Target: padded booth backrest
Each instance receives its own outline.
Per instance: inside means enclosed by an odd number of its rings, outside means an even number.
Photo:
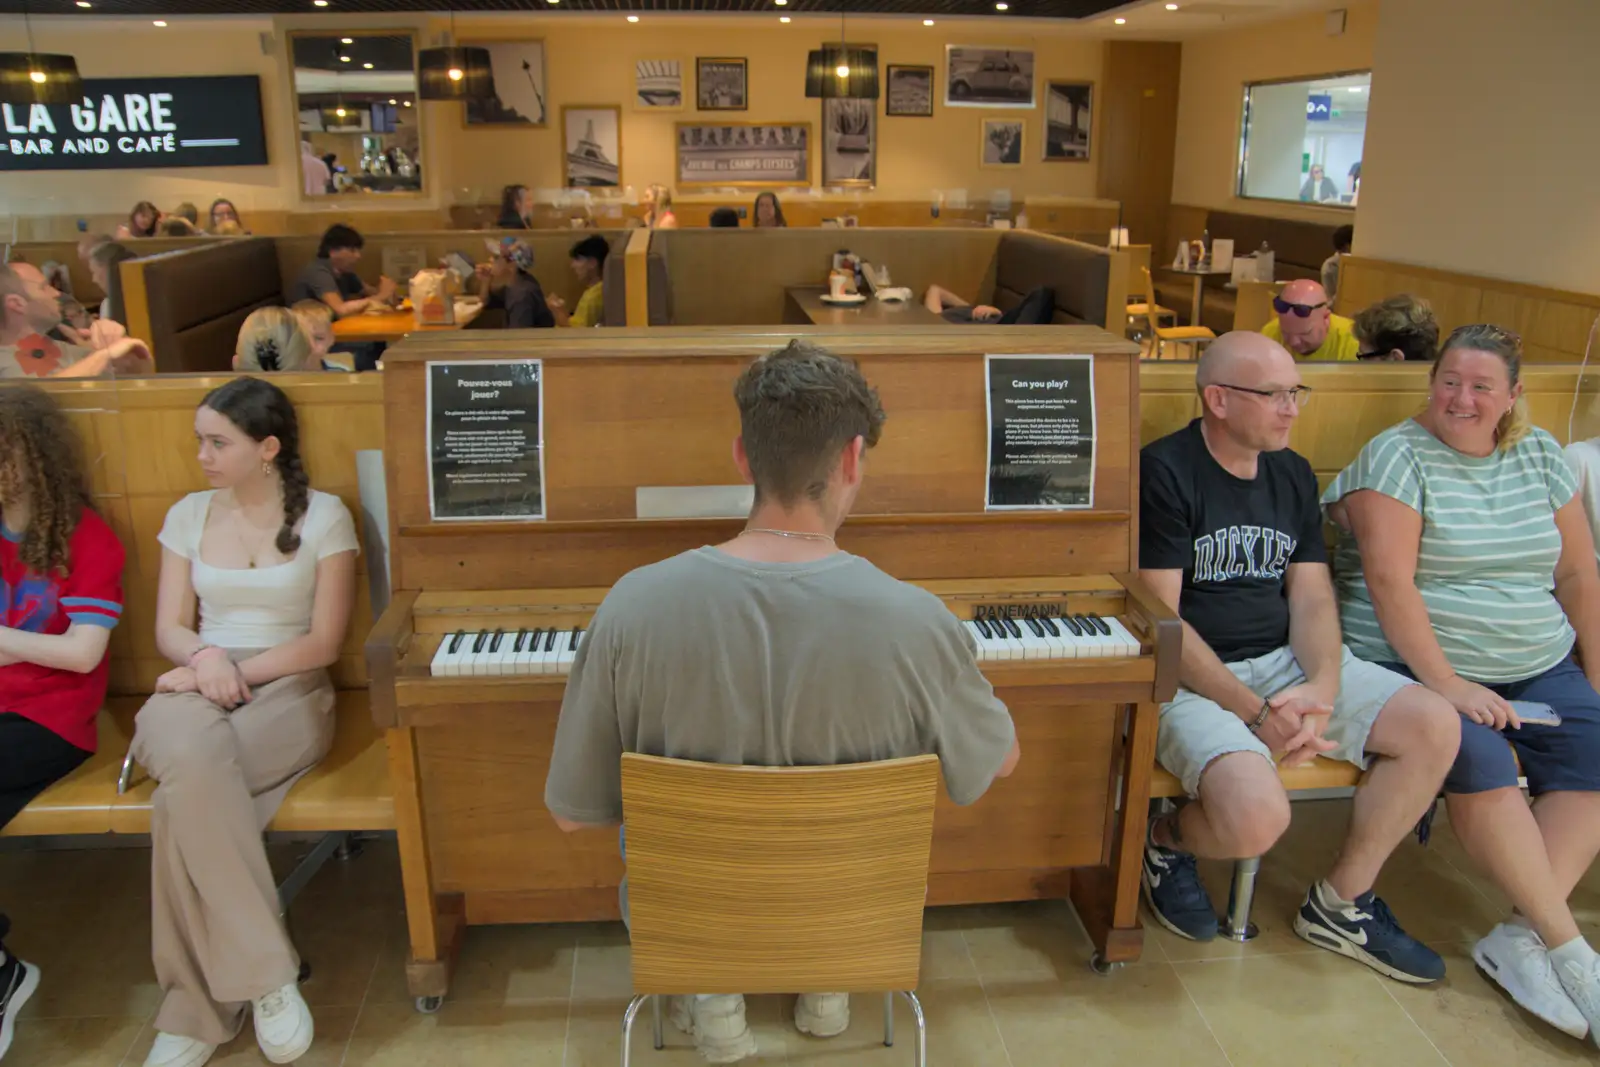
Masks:
[[[209,372],[230,370],[239,327],[252,310],[283,303],[277,249],[272,238],[243,238],[208,242],[204,245],[124,262],[120,267],[130,334],[148,340],[159,372]]]
[[[88,265],[79,258],[76,240],[20,241],[10,246],[10,260],[25,262],[41,267],[50,261],[64,264],[68,269],[74,298],[93,312],[106,295],[94,282]],[[119,241],[137,256],[146,256],[205,245],[228,238],[197,237],[125,239]]]
[[[868,262],[889,267],[893,285],[909,287],[919,300],[929,284],[938,284],[974,302],[986,302],[994,291],[995,258],[1002,231],[980,228],[922,227],[918,228],[776,229],[687,229],[654,231],[650,253],[663,259],[674,325],[769,325],[783,322],[785,294],[787,287],[824,285],[833,253],[847,250]]]
[[[1028,292],[1039,287],[1049,287],[1054,293],[1053,324],[1106,326],[1108,295],[1116,254],[1105,248],[1031,231],[1001,232],[996,260],[995,282],[992,303],[1004,312],[1019,303]],[[1122,287],[1124,305],[1126,285]]]
[[[603,284],[604,310],[604,326],[627,326],[627,303],[628,299],[626,251],[632,231],[627,231],[611,243],[613,250],[605,264]],[[645,255],[648,302],[648,326],[663,326],[672,324],[672,301],[665,260],[660,252],[652,250]]]
[[[1264,216],[1212,210],[1208,216],[1208,228],[1211,238],[1230,238],[1234,240],[1236,256],[1255,252],[1265,240],[1274,252],[1276,279],[1317,278],[1323,261],[1333,252],[1332,235],[1338,224],[1283,219]]]

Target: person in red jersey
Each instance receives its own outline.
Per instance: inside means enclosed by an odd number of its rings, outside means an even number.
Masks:
[[[123,547],[109,525],[93,508],[81,446],[68,420],[48,394],[34,386],[19,384],[0,389],[0,827],[51,784],[76,768],[96,750],[96,719],[107,690],[109,637],[122,612]],[[38,986],[39,969],[11,955],[0,944],[0,1058],[11,1045],[17,1013]],[[0,915],[0,939],[9,932],[9,921]]]

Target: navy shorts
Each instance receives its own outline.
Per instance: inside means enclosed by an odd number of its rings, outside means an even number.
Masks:
[[[1460,751],[1442,787],[1446,793],[1472,794],[1518,785],[1517,759],[1532,795],[1562,791],[1600,791],[1600,697],[1570,655],[1545,673],[1522,681],[1485,686],[1503,698],[1549,704],[1561,718],[1561,725],[1526,724],[1522,728],[1498,730],[1462,717]],[[1415,677],[1403,664],[1383,664],[1391,670],[1409,677]]]

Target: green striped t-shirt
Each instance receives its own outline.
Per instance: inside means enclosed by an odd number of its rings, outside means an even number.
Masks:
[[[1457,674],[1482,683],[1504,683],[1532,678],[1558,664],[1570,652],[1576,636],[1552,590],[1562,542],[1553,515],[1576,495],[1576,481],[1552,435],[1537,428],[1508,450],[1485,457],[1467,456],[1447,446],[1410,418],[1374,437],[1322,495],[1324,508],[1358,490],[1371,489],[1407,505],[1424,517],[1415,578],[1441,647]],[[1334,562],[1345,642],[1359,658],[1380,662],[1402,662],[1380,629],[1364,578],[1359,551],[1352,534],[1342,531]]]

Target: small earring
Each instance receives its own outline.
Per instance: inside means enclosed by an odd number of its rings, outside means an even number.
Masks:
[[[270,476],[273,472],[273,465],[271,461],[265,461],[264,459],[262,467],[262,472],[264,476]]]

